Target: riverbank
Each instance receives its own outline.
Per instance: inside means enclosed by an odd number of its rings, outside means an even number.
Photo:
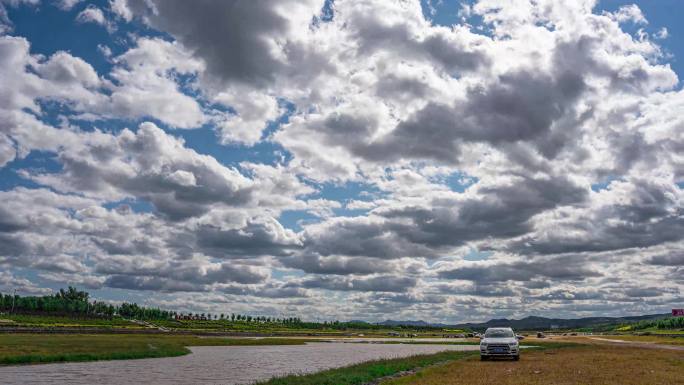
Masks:
[[[379,360],[386,360],[423,355],[431,355],[446,351],[459,352],[477,352],[477,346],[392,344],[324,343],[308,343],[304,345],[260,346],[210,346],[188,347],[193,353],[184,356],[135,360],[116,360],[75,363],[58,363],[39,365],[20,365],[0,366],[0,375],[3,385],[21,385],[29,383],[44,384],[99,385],[116,385],[124,383],[187,384],[195,383],[210,384],[251,384],[293,374],[313,374],[337,368],[353,366]],[[379,368],[371,368],[372,373],[378,374]],[[383,369],[379,374],[388,373]]]
[[[192,346],[251,346],[274,345],[300,345],[309,342],[337,342],[379,344],[454,345],[478,345],[477,341],[471,339],[467,340],[421,339],[417,341],[404,339],[376,338],[363,339],[359,338],[266,337],[253,338],[214,336],[182,335],[167,333],[143,334],[97,334],[57,333],[49,334],[8,333],[0,335],[0,365],[49,363],[54,362],[69,362],[130,359],[179,356],[190,353],[187,347]],[[524,345],[539,345],[535,342],[523,341]]]
[[[340,368],[331,369],[307,375],[289,375],[258,383],[258,385],[356,385],[372,383],[378,379],[385,378],[399,374],[412,372],[429,366],[436,365],[477,355],[477,352],[461,352],[447,351],[434,354],[413,356],[404,358],[379,360],[372,361]]]
[[[439,367],[450,363],[479,357],[479,351],[448,351],[427,355],[420,355],[402,358],[371,361],[345,367],[337,368],[306,375],[290,375],[258,383],[258,385],[356,385],[379,384],[391,380],[396,377],[402,378],[408,376],[415,375],[420,376],[423,370],[427,368]],[[525,356],[530,349],[537,351],[555,350],[577,346],[573,343],[563,342],[553,342],[537,341],[539,342],[534,348],[526,349]]]
[[[71,362],[131,359],[180,356],[190,353],[188,346],[251,346],[274,345],[301,345],[312,340],[272,338],[251,339],[243,338],[210,338],[196,336],[131,334],[125,335],[101,334],[90,335],[86,334],[1,334],[0,339],[0,365],[29,364],[59,362]]]
[[[4,376],[7,384],[18,384],[48,376],[58,383],[89,384],[93,383],[112,384],[135,381],[190,382],[202,379],[211,383],[239,384],[260,381],[270,385],[309,384],[363,384],[372,383],[398,375],[408,375],[424,368],[443,364],[478,354],[478,346],[434,344],[359,343],[333,340],[329,343],[315,343],[316,339],[252,339],[210,338],[179,336],[111,335],[15,335],[11,338],[0,336],[0,356],[10,350],[14,355],[8,363],[37,363],[102,360],[96,363],[74,363],[66,365],[20,365],[0,366],[0,377]],[[156,360],[131,360],[121,361],[116,359],[170,357]],[[558,344],[548,344],[540,348],[558,347]],[[192,354],[181,357],[172,357],[185,354],[190,349]],[[291,373],[310,373],[303,375],[286,375]],[[264,345],[291,345],[287,346],[268,346]]]

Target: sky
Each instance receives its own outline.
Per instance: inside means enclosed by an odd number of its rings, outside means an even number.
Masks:
[[[199,1],[165,0],[0,0],[0,292],[40,296],[70,284],[87,290],[98,300],[128,301],[180,311],[247,314],[320,320],[420,319],[435,322],[481,321],[491,318],[612,316],[663,313],[684,305],[684,93],[680,79],[684,72],[682,1],[556,0],[399,1],[357,0]]]

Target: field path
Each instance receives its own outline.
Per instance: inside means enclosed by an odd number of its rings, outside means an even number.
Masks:
[[[650,342],[643,342],[629,341],[616,339],[612,339],[596,337],[587,337],[591,340],[610,343],[615,345],[637,347],[643,348],[662,349],[684,351],[684,346],[673,345],[661,344]]]

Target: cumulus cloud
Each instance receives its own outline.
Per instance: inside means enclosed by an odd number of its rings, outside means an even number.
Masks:
[[[20,278],[13,275],[9,272],[4,271],[0,273],[0,292],[11,293],[15,290],[19,293],[33,295],[41,295],[50,294],[52,290],[39,287],[29,280],[24,278]]]
[[[237,206],[250,204],[254,182],[234,169],[222,166],[212,157],[204,156],[184,146],[182,141],[168,135],[152,123],[142,123],[136,133],[126,129],[116,136],[100,135],[82,151],[73,150],[60,152],[60,160],[64,166],[61,174],[36,174],[31,177],[41,183],[51,185],[60,191],[90,193],[114,200],[132,197],[148,200],[162,213],[175,220],[206,213],[210,206],[220,202]]]
[[[631,182],[613,182],[608,190],[601,191],[594,201],[594,208],[573,211],[573,220],[562,219],[540,222],[540,234],[524,238],[514,246],[522,252],[535,252],[549,254],[576,252],[593,252],[652,246],[670,242],[681,241],[684,222],[682,215],[682,190],[673,185],[637,179]]]
[[[378,276],[362,278],[344,278],[337,276],[322,276],[305,280],[297,284],[289,284],[292,285],[300,285],[305,288],[315,288],[340,291],[359,291],[382,292],[405,292],[416,285],[416,280],[410,277]]]
[[[185,46],[206,62],[210,75],[220,80],[261,84],[273,80],[274,74],[300,62],[303,58],[297,56],[297,39],[308,30],[312,17],[322,9],[323,1],[315,0],[307,1],[288,1],[275,3],[267,1],[241,1],[228,3],[207,1],[192,5],[183,1],[133,2],[132,6],[153,26],[170,33]]]
[[[469,281],[489,283],[505,282],[510,280],[517,281],[529,281],[535,278],[550,278],[568,280],[582,280],[589,277],[600,276],[600,274],[591,270],[590,268],[582,265],[583,260],[580,263],[568,264],[569,261],[563,260],[545,260],[525,263],[505,264],[485,264],[473,266],[465,266],[451,270],[446,270],[439,272],[439,277],[447,279],[467,280]]]

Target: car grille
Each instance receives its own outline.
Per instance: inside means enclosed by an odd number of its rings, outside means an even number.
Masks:
[[[505,344],[489,344],[487,347],[487,353],[490,354],[506,354],[510,353],[510,349],[509,345]]]

